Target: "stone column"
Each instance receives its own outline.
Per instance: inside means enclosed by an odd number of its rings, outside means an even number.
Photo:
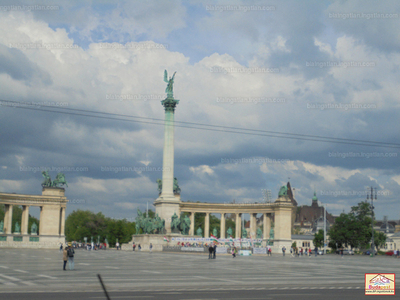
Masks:
[[[195,235],[195,212],[191,212],[190,215],[190,226],[189,235],[193,235],[191,236]]]
[[[175,196],[173,191],[174,175],[174,114],[175,108],[179,101],[174,99],[173,98],[167,98],[161,102],[165,109],[164,136],[163,161],[162,186],[162,190],[160,195],[154,203],[156,208],[156,212],[161,218],[165,220],[165,228],[167,233],[171,233],[171,218],[175,211],[179,215],[179,207],[180,199]]]
[[[236,221],[235,228],[236,226],[235,233],[235,238],[241,238],[241,225],[242,227],[241,215],[240,213],[236,213]]]
[[[21,229],[21,234],[24,235],[28,234],[29,215],[29,206],[22,206],[23,211],[22,212]]]
[[[220,228],[220,237],[221,239],[225,239],[225,213],[221,213]]]
[[[13,209],[13,205],[9,205],[5,204],[5,214],[4,221],[5,233],[8,234],[12,234],[12,219]]]
[[[169,197],[173,198],[174,196],[173,190],[174,170],[174,110],[169,109],[165,106],[165,113],[164,136],[163,163],[162,184],[162,190],[161,197]]]
[[[268,239],[270,236],[271,220],[268,214],[266,213],[264,213],[263,216],[263,239]]]
[[[61,223],[60,234],[61,236],[65,236],[65,212],[66,208],[64,207],[62,207],[61,210],[62,210],[61,213]]]
[[[250,216],[250,237],[254,239],[255,237],[256,239],[256,215],[255,213],[251,213]]]
[[[205,220],[204,232],[204,236],[205,238],[209,238],[209,217],[210,213],[206,213]]]

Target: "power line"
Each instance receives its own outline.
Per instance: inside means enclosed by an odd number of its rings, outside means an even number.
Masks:
[[[213,131],[229,133],[235,133],[248,135],[261,136],[299,140],[322,142],[345,144],[364,146],[371,146],[393,148],[400,148],[400,144],[371,141],[346,139],[342,138],[335,138],[311,135],[287,133],[255,129],[242,128],[209,124],[205,124],[192,122],[175,121],[175,126],[177,127]],[[13,105],[6,105],[6,107],[10,107],[31,110],[64,114],[71,115],[97,118],[102,119],[124,121],[146,124],[164,125],[164,120],[162,119],[136,116],[112,113],[103,112],[79,109],[74,109],[62,107],[54,107],[38,104],[37,107],[29,107],[21,105],[26,103],[16,101],[0,100],[0,103],[3,102],[14,104],[19,104],[19,106]],[[191,126],[178,125],[182,124],[195,125]],[[42,106],[51,109],[43,109]],[[36,104],[29,103],[31,106]],[[75,113],[77,112],[84,112],[82,113]],[[121,119],[123,118],[130,118],[128,119]],[[133,119],[140,119],[138,120],[131,120]]]

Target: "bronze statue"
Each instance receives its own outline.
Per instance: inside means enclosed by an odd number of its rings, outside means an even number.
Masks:
[[[52,181],[50,176],[48,172],[49,171],[42,171],[42,174],[44,178],[44,180],[41,185],[43,186],[41,187],[51,187],[52,185]]]
[[[168,83],[166,88],[165,91],[167,94],[167,98],[169,98],[173,99],[173,89],[174,77],[176,73],[176,71],[173,75],[173,76],[168,79],[167,69],[166,71],[165,69],[164,74],[164,81]]]

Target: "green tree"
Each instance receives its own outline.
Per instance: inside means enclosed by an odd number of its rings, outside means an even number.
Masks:
[[[317,233],[316,232],[313,240],[314,245],[319,248],[323,246],[324,244],[324,230],[320,229]]]
[[[336,247],[345,247],[349,246],[353,248],[365,249],[369,247],[372,236],[372,211],[368,202],[360,202],[357,206],[353,206],[349,214],[342,213],[335,221],[329,231],[330,241],[330,245]]]
[[[385,234],[386,233],[374,231],[374,243],[378,249],[385,246],[387,237]]]

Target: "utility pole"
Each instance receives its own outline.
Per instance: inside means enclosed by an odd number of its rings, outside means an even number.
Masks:
[[[373,204],[374,196],[376,201],[377,199],[377,192],[375,187],[375,196],[374,195],[374,188],[372,187],[371,186],[370,194],[367,193],[367,200],[368,200],[370,196],[371,202],[371,206],[370,206],[372,213],[372,225],[371,223],[372,228],[372,232],[371,247],[371,257],[374,257],[375,253],[374,234],[374,208]]]
[[[324,255],[326,255],[326,204],[325,202],[324,213]]]

